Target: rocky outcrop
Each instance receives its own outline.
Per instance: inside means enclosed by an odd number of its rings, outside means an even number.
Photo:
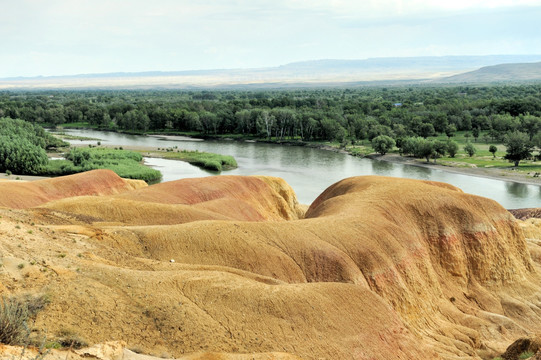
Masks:
[[[541,208],[524,208],[522,209],[513,209],[509,210],[514,217],[520,220],[525,220],[531,218],[541,218]]]
[[[528,353],[535,354],[541,350],[541,337],[538,335],[518,339],[509,346],[506,350],[501,356],[504,360],[515,360],[524,359],[524,353]]]

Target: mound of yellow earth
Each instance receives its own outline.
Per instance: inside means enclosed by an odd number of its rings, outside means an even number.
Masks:
[[[71,329],[92,344],[118,339],[149,354],[168,357],[230,358],[231,354],[287,354],[305,359],[469,359],[490,358],[502,353],[513,340],[541,328],[541,286],[538,263],[532,261],[522,229],[510,213],[492,200],[466,194],[454,187],[440,183],[380,177],[353,177],[332,185],[310,207],[304,216],[289,185],[275,178],[229,176],[182,180],[100,197],[85,196],[54,201],[30,210],[0,210],[0,259],[5,265],[0,275],[0,292],[15,294],[25,291],[48,293],[52,303],[39,314],[36,325],[52,339],[61,330]]]
[[[0,182],[0,206],[19,209],[33,207],[53,200],[76,196],[87,195],[108,195],[132,190],[146,186],[146,182],[139,180],[129,180],[118,177],[115,173],[110,170],[95,170],[87,172],[63,177],[46,179],[29,182],[19,181],[4,181]]]
[[[207,179],[187,179],[163,183],[108,197],[69,198],[47,204],[46,208],[93,217],[97,220],[109,222],[121,222],[126,224],[151,225],[179,224],[201,220],[239,220],[252,221],[297,219],[303,216],[304,209],[298,202],[292,189],[283,179],[269,177],[248,177],[220,176]]]

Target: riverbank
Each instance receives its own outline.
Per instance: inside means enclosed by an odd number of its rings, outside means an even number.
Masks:
[[[297,139],[279,141],[266,139],[256,139],[255,142],[262,143],[280,145],[287,148],[288,146],[314,148],[344,154],[349,154],[356,157],[363,157],[418,167],[428,168],[436,170],[470,176],[530,185],[541,186],[541,178],[535,177],[537,163],[522,163],[518,171],[509,164],[501,159],[503,154],[502,150],[494,160],[492,154],[485,149],[486,144],[477,144],[481,154],[473,159],[459,153],[456,158],[447,158],[439,159],[437,164],[427,163],[422,159],[417,159],[410,157],[401,157],[396,152],[383,156],[374,154],[370,144],[365,142],[352,146],[343,147],[338,143],[301,141]],[[228,138],[216,137],[211,140],[228,140],[239,143],[254,142],[254,139],[250,139],[234,137]],[[180,140],[177,136],[184,140],[190,139],[176,134],[154,134],[150,137],[168,138],[170,140]],[[213,143],[211,141],[201,143],[203,149],[207,148],[203,143]],[[467,191],[468,186],[461,185]],[[528,206],[537,206],[537,204],[528,204]],[[491,196],[483,192],[483,196]],[[136,149],[141,147],[137,146],[130,149]],[[147,156],[148,152],[143,154]]]
[[[8,175],[4,172],[0,172],[0,181],[30,181],[39,180],[43,179],[50,178],[49,176],[44,176],[24,175],[20,175],[12,174]]]
[[[176,146],[172,147],[160,147],[138,146],[125,146],[101,144],[99,148],[118,149],[133,151],[139,153],[145,157],[159,158],[173,160],[183,161],[202,169],[218,173],[225,171],[236,169],[238,165],[235,159],[231,156],[199,151],[194,151],[181,149]],[[72,144],[73,147],[80,147],[84,148],[89,145],[83,144]],[[178,140],[173,137],[171,138],[174,140]]]
[[[373,160],[377,160],[400,164],[415,166],[464,175],[487,178],[497,180],[508,181],[528,185],[532,185],[541,186],[541,177],[534,177],[535,171],[529,173],[522,171],[518,171],[515,167],[511,166],[507,168],[495,167],[478,167],[473,164],[458,162],[458,166],[455,166],[440,162],[435,163],[431,162],[427,163],[424,159],[420,159],[408,156],[402,156],[396,153],[390,153],[382,155],[376,153],[364,154],[353,151],[357,147],[345,148],[328,144],[315,143],[303,141],[288,141],[281,143],[275,142],[271,142],[279,145],[296,146],[304,146],[351,155],[351,156],[364,157]]]
[[[467,167],[456,167],[438,163],[434,164],[433,162],[429,163],[421,159],[393,154],[380,155],[372,154],[365,157],[370,159],[421,167],[465,175],[487,178],[496,180],[509,181],[522,184],[541,186],[541,178],[531,176],[533,175],[514,170],[511,166],[509,169],[495,168],[481,168],[473,166]]]

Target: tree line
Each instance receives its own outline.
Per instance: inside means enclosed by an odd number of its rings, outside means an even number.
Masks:
[[[524,85],[427,87],[423,86],[368,87],[344,89],[310,89],[253,91],[245,90],[187,91],[172,90],[122,91],[56,91],[0,92],[0,116],[23,119],[31,123],[53,126],[69,123],[82,123],[98,128],[134,132],[162,131],[174,133],[191,133],[209,136],[237,135],[247,137],[274,140],[335,141],[345,144],[374,139],[381,136],[389,137],[398,144],[405,138],[419,137],[424,139],[439,134],[445,134],[450,138],[458,131],[468,131],[476,141],[482,132],[486,139],[501,142],[512,133],[518,132],[527,136],[530,143],[538,147],[541,143],[541,84]]]

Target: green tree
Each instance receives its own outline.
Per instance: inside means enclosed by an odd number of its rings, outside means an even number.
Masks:
[[[400,146],[399,151],[401,155],[415,155],[416,151],[419,141],[424,140],[420,137],[407,137],[403,139],[402,139],[400,143]]]
[[[424,138],[435,135],[435,130],[433,125],[429,123],[423,123],[419,128],[419,135],[423,137]]]
[[[434,159],[434,163],[436,163],[436,159],[439,157],[444,157],[447,151],[447,143],[441,140],[438,140],[434,142],[434,153],[433,155]]]
[[[21,137],[14,137],[0,136],[0,171],[4,172],[8,170],[16,174],[38,174],[42,167],[47,163],[48,159],[44,149],[31,143],[29,140]]]
[[[453,124],[448,124],[445,129],[445,133],[449,140],[454,135],[457,129],[455,125]]]
[[[490,152],[493,154],[493,158],[495,158],[495,154],[497,151],[497,147],[494,145],[490,145],[489,149],[489,153]]]
[[[395,145],[395,141],[391,137],[384,135],[380,135],[372,139],[372,146],[376,152],[380,153],[380,154],[384,155],[389,151],[393,149]]]
[[[480,132],[480,128],[478,127],[474,127],[472,130],[472,134],[475,140],[473,141],[477,142],[478,137],[479,139]]]
[[[448,140],[446,146],[447,144],[447,152],[448,152],[450,157],[453,159],[458,151],[459,147],[456,141]]]
[[[528,114],[522,117],[521,118],[521,128],[524,132],[528,134],[529,136],[530,141],[534,139],[532,138],[537,134],[540,129],[541,131],[541,118]]]
[[[528,134],[523,133],[516,130],[507,134],[504,139],[504,144],[506,147],[506,155],[503,157],[513,163],[515,167],[518,167],[520,161],[528,158],[532,156],[532,152],[533,146],[529,139]]]
[[[473,145],[473,144],[468,141],[464,147],[464,151],[471,157],[477,152],[477,150]]]
[[[420,138],[418,142],[415,151],[415,155],[416,157],[425,158],[428,163],[429,161],[431,156],[433,156],[435,152],[434,147],[434,142],[430,140]]]

